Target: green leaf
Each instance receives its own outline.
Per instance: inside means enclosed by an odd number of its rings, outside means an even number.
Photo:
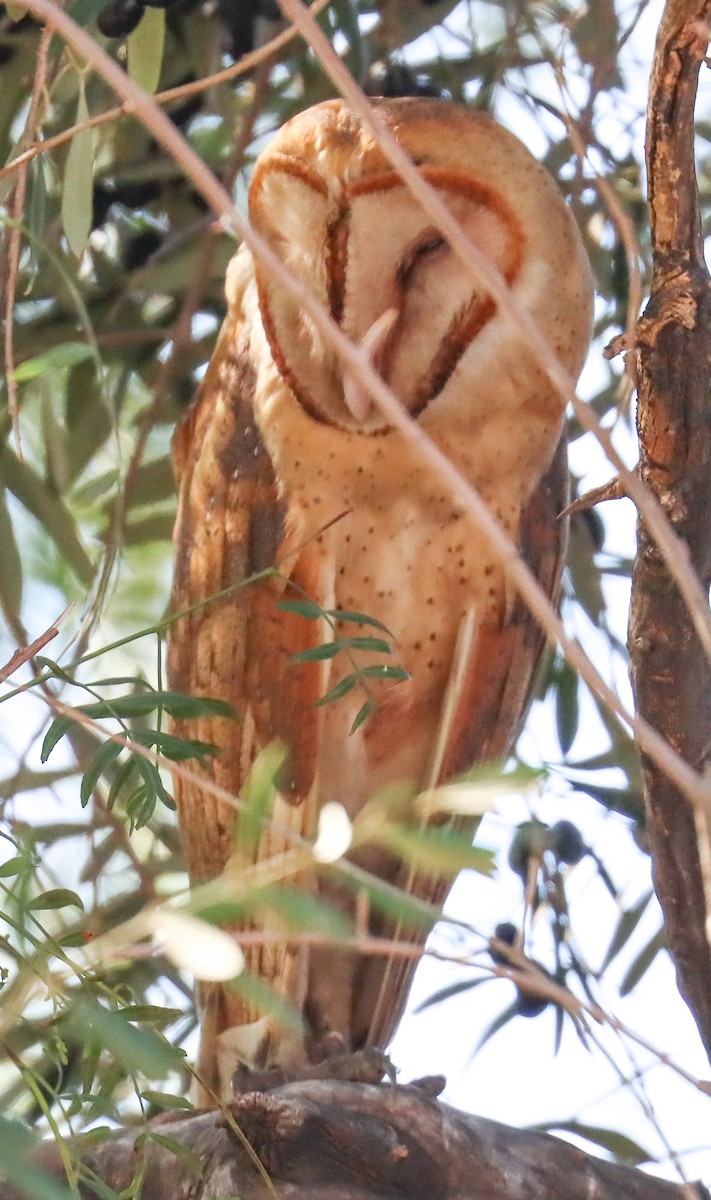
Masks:
[[[259,753],[252,767],[242,792],[243,807],[238,811],[235,822],[235,843],[238,848],[250,857],[255,851],[264,828],[264,822],[271,811],[275,795],[275,779],[286,758],[286,750],[278,743],[272,742]]]
[[[364,614],[348,610],[340,610],[327,610],[326,615],[337,621],[344,622],[350,622],[362,625],[366,625],[374,627],[386,633],[391,639],[395,636],[387,626],[374,618]]]
[[[304,1030],[301,1008],[289,1002],[288,998],[280,995],[261,978],[248,972],[244,972],[229,983],[229,990],[239,995],[249,1002],[249,1007],[273,1016],[283,1029],[299,1036],[303,1036]]]
[[[359,674],[355,673],[351,673],[342,679],[322,697],[316,701],[316,706],[321,706],[335,701],[341,698],[350,692],[357,685],[359,678]]]
[[[132,734],[132,740],[139,744],[148,748],[154,748],[161,754],[172,761],[181,761],[195,758],[200,759],[218,753],[218,747],[213,744],[194,739],[181,738],[161,730],[150,729],[136,732]]]
[[[653,890],[649,890],[641,896],[635,904],[621,913],[618,923],[600,969],[600,974],[603,974],[610,964],[625,946],[636,928],[654,894]]]
[[[47,1173],[31,1161],[32,1154],[36,1151],[40,1143],[23,1124],[0,1117],[0,1161],[5,1179],[16,1191],[19,1196],[25,1196],[33,1200],[76,1200],[76,1191],[71,1191],[54,1176]]]
[[[83,1045],[89,1036],[95,1038],[127,1072],[134,1072],[144,1077],[162,1077],[171,1071],[180,1069],[184,1062],[184,1051],[169,1044],[164,1037],[151,1031],[136,1028],[118,1012],[109,1011],[90,995],[86,993],[77,998],[62,1020],[62,1025],[68,1027]]]
[[[77,706],[77,711],[94,720],[105,719],[127,719],[146,715],[160,709],[175,717],[194,718],[201,716],[222,716],[237,720],[233,707],[222,700],[200,697],[192,697],[165,691],[148,691]],[[173,735],[153,730],[133,735],[135,740],[145,745],[157,745],[160,750],[164,745],[166,757],[176,759],[200,756],[215,752],[210,744],[188,739],[177,738]],[[75,723],[70,717],[62,716],[53,721],[44,738],[41,750],[41,761],[45,762],[56,745]],[[105,749],[105,754],[109,762],[113,752]],[[122,747],[117,743],[117,755]],[[93,788],[86,792],[87,798]],[[93,772],[93,764],[88,771]]]
[[[619,996],[624,996],[630,993],[641,979],[657,956],[666,946],[663,927],[656,932],[643,949],[636,957],[626,973],[619,987]]]
[[[618,1162],[633,1166],[638,1166],[646,1162],[656,1162],[657,1160],[653,1155],[632,1139],[616,1130],[592,1125],[577,1121],[552,1121],[527,1127],[531,1130],[548,1133],[555,1130],[573,1134],[609,1152]]]
[[[80,800],[82,807],[86,807],[97,785],[100,778],[113,764],[124,748],[119,742],[109,740],[102,745],[93,757],[82,778],[80,788]]]
[[[136,1023],[144,1024],[149,1023],[157,1026],[168,1025],[186,1016],[182,1009],[168,1008],[155,1005],[141,1004],[132,1005],[126,1005],[117,1011],[117,1015]]]
[[[568,755],[578,730],[579,718],[578,689],[578,679],[577,674],[568,664],[564,662],[557,673],[556,700],[556,714],[558,738],[564,758]]]
[[[64,172],[61,207],[63,228],[70,250],[80,259],[86,247],[91,229],[93,201],[93,130],[89,128],[75,133],[71,141]],[[81,74],[75,123],[81,123],[89,119],[85,91],[85,76]]]
[[[0,547],[2,547],[2,568],[0,572],[0,604],[10,626],[18,626],[22,601],[23,583],[22,565],[4,490],[0,488]]]
[[[22,504],[38,521],[47,535],[54,541],[61,554],[82,584],[89,588],[93,579],[94,568],[79,539],[74,518],[63,502],[28,463],[19,460],[7,446],[0,448],[0,479]]]
[[[43,741],[40,753],[40,758],[42,763],[46,762],[55,746],[67,732],[75,723],[70,718],[62,716],[53,721],[48,730]]]
[[[378,653],[391,654],[392,650],[391,645],[386,641],[379,638],[363,636],[357,636],[340,640],[339,644],[344,647],[364,651],[372,651]]]
[[[137,27],[127,38],[127,61],[129,77],[149,94],[153,94],[157,90],[160,79],[164,49],[165,35],[165,13],[163,9],[147,7]]]
[[[413,1010],[415,1015],[457,995],[470,991],[477,987],[491,982],[491,977],[461,979],[440,989],[430,995]]]
[[[196,1179],[200,1179],[204,1172],[204,1164],[198,1156],[176,1139],[157,1132],[156,1128],[152,1127],[137,1138],[134,1147],[137,1151],[143,1142],[152,1142],[171,1153],[181,1163],[181,1167]]]
[[[93,719],[103,719],[115,717],[124,718],[146,715],[160,709],[174,717],[183,718],[195,718],[203,716],[222,716],[235,719],[235,712],[231,705],[221,700],[202,697],[194,697],[168,691],[147,691],[78,706],[77,711]]]
[[[471,833],[465,834],[442,827],[412,829],[387,821],[378,828],[373,839],[396,851],[403,859],[420,870],[434,874],[442,874],[454,877],[461,869],[471,869],[488,876],[494,873],[494,854],[490,851],[471,844]]]
[[[33,911],[55,910],[70,906],[76,907],[83,911],[85,906],[79,896],[70,889],[62,888],[56,888],[43,893],[29,900],[27,907]]]
[[[30,869],[31,865],[27,858],[23,856],[15,856],[0,864],[0,878],[6,878],[15,876],[24,873]]]
[[[146,1090],[139,1093],[140,1097],[147,1103],[162,1110],[175,1110],[192,1111],[194,1107],[187,1097],[151,1090]]]
[[[111,809],[115,804],[125,787],[126,788],[131,776],[137,774],[137,756],[133,755],[126,759],[119,767],[111,784],[107,798],[107,806]]]
[[[361,707],[355,717],[351,726],[350,734],[355,733],[359,727],[363,724],[374,711],[376,706],[372,700],[368,699]]]
[[[364,893],[372,909],[402,924],[407,928],[427,933],[433,928],[441,913],[432,909],[430,905],[388,883],[355,868],[349,863],[350,870],[342,875],[341,882],[357,893]]]
[[[408,672],[402,668],[397,667],[387,664],[375,665],[364,667],[359,673],[360,677],[375,678],[382,678],[402,681],[407,680],[411,677]]]
[[[332,642],[311,647],[291,656],[288,660],[290,664],[295,664],[303,662],[326,660],[333,658],[342,650],[342,644],[338,642]]]
[[[276,608],[281,611],[290,612],[308,619],[319,619],[324,615],[321,607],[313,602],[308,600],[284,600],[277,603]]]
[[[58,944],[64,948],[79,948],[87,946],[87,942],[91,940],[91,936],[82,931],[73,931],[57,938]]]
[[[325,936],[345,939],[353,935],[353,926],[341,910],[296,888],[275,886],[263,888],[257,893],[258,907],[267,909],[278,914],[286,927],[293,930],[320,933]]]
[[[44,376],[89,360],[94,360],[95,350],[90,344],[75,341],[60,344],[19,364],[14,371],[13,375],[16,382],[24,382]]]

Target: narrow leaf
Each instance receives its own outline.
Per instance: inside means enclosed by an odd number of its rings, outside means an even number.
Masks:
[[[75,1200],[77,1191],[71,1190],[56,1178],[31,1161],[31,1156],[41,1144],[24,1125],[17,1121],[12,1121],[0,1116],[0,1160],[6,1182],[14,1187],[19,1195],[30,1197],[34,1200]]]
[[[637,956],[626,973],[620,985],[619,992],[620,996],[624,996],[630,993],[649,968],[656,957],[666,946],[663,927],[654,935],[643,949]]]
[[[433,828],[414,830],[386,821],[378,830],[374,839],[397,852],[404,859],[419,869],[436,874],[442,873],[454,877],[461,869],[471,869],[488,876],[492,876],[494,869],[494,856],[491,851],[471,844],[471,836],[443,828]]]
[[[93,129],[84,129],[74,134],[70,146],[65,167],[62,194],[62,220],[64,232],[70,249],[78,258],[82,257],[91,230],[93,199]],[[84,79],[81,75],[76,117],[77,124],[88,120],[89,115],[86,101]]]
[[[46,734],[41,748],[40,757],[42,763],[45,763],[49,757],[53,749],[74,723],[70,718],[63,716],[54,720],[50,726]]]
[[[634,1166],[638,1166],[646,1162],[654,1162],[658,1160],[638,1143],[626,1135],[616,1130],[592,1125],[577,1121],[558,1121],[528,1126],[533,1130],[547,1133],[554,1130],[571,1133],[609,1152],[619,1162]]]
[[[166,691],[147,691],[80,706],[77,710],[93,719],[116,717],[125,718],[146,715],[160,708],[172,716],[182,718],[194,718],[200,716],[216,716],[235,717],[234,709],[226,702],[216,699],[190,696]]]
[[[13,375],[16,382],[25,382],[75,365],[94,358],[95,350],[91,345],[81,342],[65,342],[31,358],[27,359],[15,368]]]
[[[193,739],[180,738],[161,730],[150,729],[137,732],[131,735],[134,741],[148,748],[155,747],[158,752],[172,761],[181,761],[194,758],[200,759],[218,752],[218,748],[213,744]]]
[[[286,752],[282,746],[274,742],[266,746],[256,758],[242,792],[243,806],[237,814],[235,824],[235,840],[237,848],[250,857],[255,851],[264,828],[264,822],[271,811],[275,795],[275,779],[286,758]]]
[[[392,654],[392,649],[389,643],[383,639],[373,637],[361,636],[342,639],[338,644],[343,647],[347,647],[355,650],[368,651],[372,651],[377,653]]]
[[[184,1052],[178,1048],[170,1045],[162,1036],[152,1031],[136,1028],[118,1013],[107,1010],[86,992],[75,1001],[62,1023],[70,1028],[82,1044],[86,1041],[88,1035],[93,1035],[112,1055],[116,1061],[128,1072],[136,1072],[144,1076],[161,1077],[170,1071],[180,1069],[184,1061]]]
[[[0,478],[26,509],[37,519],[44,531],[55,543],[58,549],[82,584],[90,587],[94,572],[92,564],[79,539],[74,518],[64,503],[31,466],[28,462],[19,460],[9,447],[5,446],[0,451]]]
[[[316,703],[317,706],[325,705],[341,698],[353,690],[357,683],[359,678],[358,674],[351,673],[341,680],[322,697]]]
[[[0,547],[2,547],[2,566],[0,572],[0,605],[10,624],[15,626],[18,621],[22,601],[23,581],[22,565],[4,490],[0,487]]]
[[[627,943],[630,937],[636,928],[654,894],[651,890],[644,893],[636,903],[628,909],[623,911],[621,915],[600,969],[600,974],[604,973],[606,969]]]
[[[387,634],[392,638],[395,636],[388,627],[376,619],[367,615],[348,610],[340,610],[327,610],[326,615],[340,622],[350,622],[362,625],[367,625],[379,629]]]
[[[330,659],[336,656],[342,648],[342,643],[337,642],[333,642],[311,647],[310,647],[292,656],[288,660],[290,664],[296,664],[302,662],[317,661]]]
[[[147,6],[139,24],[127,38],[127,61],[129,77],[149,94],[153,94],[157,89],[160,79],[163,58],[165,35],[165,10]]]
[[[369,698],[361,707],[355,717],[351,726],[350,734],[355,733],[360,726],[365,722],[375,709],[375,703]]]
[[[115,761],[124,747],[120,743],[108,740],[102,745],[93,757],[81,780],[80,791],[80,800],[82,807],[86,806],[94,791],[100,778]]]
[[[363,677],[372,678],[380,678],[403,681],[410,678],[409,674],[405,669],[386,664],[369,666],[362,669],[359,674]]]
[[[309,600],[285,600],[279,602],[276,606],[277,610],[293,613],[308,619],[320,619],[323,615],[323,611],[320,606]]]
[[[183,1110],[192,1111],[193,1106],[187,1097],[151,1090],[147,1090],[140,1093],[141,1098],[147,1103],[155,1107],[165,1110]]]

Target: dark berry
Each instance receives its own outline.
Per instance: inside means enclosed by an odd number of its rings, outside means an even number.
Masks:
[[[528,879],[528,868],[530,859],[540,860],[549,845],[549,831],[547,826],[538,821],[527,821],[518,826],[510,847],[508,858],[510,868],[524,880]]]
[[[113,0],[100,12],[97,18],[97,25],[100,32],[108,38],[125,37],[135,29],[143,16],[144,6],[139,0]]]
[[[230,40],[230,53],[236,61],[254,48],[255,32],[255,24],[258,14],[256,0],[218,0],[218,13],[228,31]]]
[[[364,91],[371,96],[391,98],[424,96],[429,97],[441,97],[446,93],[425,74],[415,72],[402,63],[386,62],[372,63],[364,84]]]
[[[168,114],[175,125],[180,128],[187,124],[203,107],[203,95],[196,93],[192,95],[187,96],[183,102],[177,104],[168,110]],[[181,80],[181,85],[185,83],[192,82],[193,77]]]
[[[516,925],[511,922],[502,922],[497,925],[494,931],[494,938],[510,947],[515,944],[518,934],[518,929]],[[490,945],[489,953],[494,963],[505,966],[511,965],[508,955]]]
[[[550,1002],[549,1000],[532,992],[525,992],[519,988],[515,1005],[517,1014],[525,1017],[530,1018],[540,1015],[548,1006]]]
[[[550,842],[551,848],[557,859],[564,864],[574,865],[580,862],[587,852],[587,847],[579,830],[571,821],[561,820],[550,829]]]
[[[156,252],[162,243],[162,236],[155,230],[146,230],[131,239],[124,248],[122,256],[123,264],[128,271],[133,270],[144,265],[151,255]]]
[[[113,191],[114,201],[130,209],[138,209],[159,197],[162,189],[161,184],[153,180],[115,183]]]
[[[94,185],[92,202],[93,206],[92,221],[92,229],[102,226],[106,220],[109,210],[114,202],[115,197],[113,191],[98,183]]]

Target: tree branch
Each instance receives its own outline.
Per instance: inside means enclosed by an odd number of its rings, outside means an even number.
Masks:
[[[79,1159],[80,1197],[102,1194],[87,1181],[93,1176],[117,1191],[129,1186],[137,1171],[144,1173],[142,1194],[154,1200],[215,1200],[219,1197],[238,1196],[243,1200],[315,1200],[521,1200],[534,1196],[558,1200],[711,1200],[703,1185],[678,1185],[598,1159],[555,1137],[515,1129],[453,1110],[430,1097],[426,1088],[310,1081],[240,1096],[229,1109],[197,1112],[168,1123],[164,1119],[132,1131],[123,1131],[82,1151],[80,1138],[70,1140],[64,1147]],[[57,1146],[47,1143],[37,1162],[58,1176],[62,1170]],[[0,1200],[19,1200],[19,1193],[0,1185]],[[195,1159],[203,1165],[202,1177],[195,1178]]]
[[[711,295],[704,257],[694,159],[694,112],[699,70],[707,49],[709,0],[668,0],[658,35],[648,106],[647,159],[653,254],[653,288],[637,339],[638,417],[641,474],[685,543],[707,596],[711,577],[711,427],[709,423],[709,355],[711,348]],[[709,758],[711,727],[711,672],[684,601],[644,522],[639,520],[629,637],[632,678],[638,711],[699,773],[704,771]],[[695,811],[665,773],[646,756],[643,761],[646,801],[656,887],[665,916],[669,947],[676,965],[680,989],[695,1017],[708,1054],[711,1059],[711,950],[706,930],[707,913],[711,911],[711,854],[707,813],[698,805]]]

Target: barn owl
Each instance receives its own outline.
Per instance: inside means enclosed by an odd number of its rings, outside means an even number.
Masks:
[[[179,490],[173,611],[194,610],[175,621],[168,651],[171,688],[230,700],[241,723],[220,718],[177,724],[178,731],[217,744],[220,752],[203,768],[216,783],[238,795],[258,752],[276,738],[287,748],[289,761],[272,816],[254,854],[261,863],[286,850],[294,833],[312,839],[323,804],[335,800],[353,817],[381,787],[401,781],[416,789],[431,787],[480,761],[504,757],[520,728],[544,637],[510,585],[486,538],[437,474],[387,420],[292,295],[264,271],[243,245],[230,265],[227,281],[228,312],[206,377],[173,442]],[[328,101],[289,120],[258,159],[248,193],[251,224],[368,357],[408,413],[478,491],[552,597],[558,589],[564,531],[557,518],[565,504],[567,469],[562,434],[564,405],[511,320],[474,284],[383,154],[370,130],[340,101]],[[592,289],[589,265],[575,224],[553,180],[517,138],[486,116],[437,99],[401,99],[375,102],[389,128],[475,244],[489,255],[572,377],[578,375],[590,338]],[[318,1060],[335,1048],[386,1047],[401,1014],[414,970],[413,962],[355,956],[339,949],[275,944],[247,950],[248,967],[303,1013],[304,1032],[297,1045],[240,995],[210,984],[203,997],[202,1075],[215,1087],[226,1050],[254,1066]],[[392,631],[394,660],[408,680],[370,679],[374,712],[352,733],[364,697],[359,687],[325,706],[316,703],[352,669],[345,655],[294,664],[291,657],[331,639],[371,631],[279,609],[279,601],[307,596],[323,609],[368,614]],[[191,879],[205,881],[223,872],[233,852],[234,808],[176,777],[175,794]],[[367,870],[440,905],[448,887],[441,879],[414,875],[392,856],[370,848],[354,856]],[[312,873],[298,881],[311,892],[351,910],[354,902],[327,874]],[[201,601],[275,565],[280,573],[203,606]],[[371,915],[371,933],[391,937],[392,925]],[[382,654],[357,653],[360,667],[384,662]]]

